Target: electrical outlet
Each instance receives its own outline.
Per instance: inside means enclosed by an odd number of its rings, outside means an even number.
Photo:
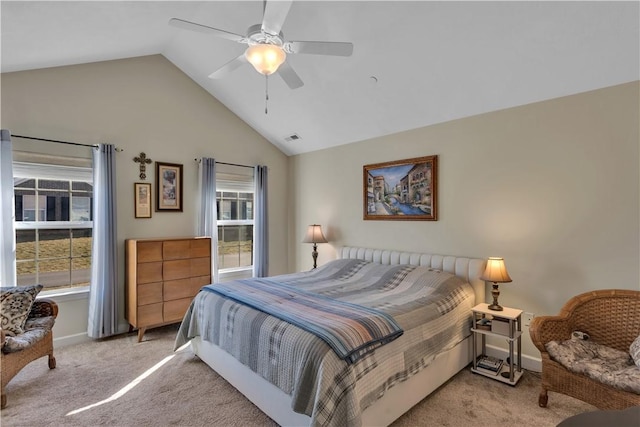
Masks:
[[[523,326],[525,327],[529,327],[532,320],[535,316],[535,314],[527,312],[525,312],[522,314],[522,318]]]

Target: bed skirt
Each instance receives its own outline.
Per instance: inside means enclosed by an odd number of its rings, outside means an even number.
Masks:
[[[362,426],[387,426],[398,418],[452,377],[472,361],[472,339],[468,337],[451,349],[438,354],[426,368],[387,391],[383,397],[362,412]],[[191,340],[191,347],[195,354],[277,423],[282,426],[308,426],[312,418],[303,414],[293,412],[291,408],[291,397],[278,388],[261,377],[220,348],[198,336]]]

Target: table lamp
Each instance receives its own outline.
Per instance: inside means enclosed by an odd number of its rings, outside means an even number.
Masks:
[[[316,269],[317,265],[317,259],[318,255],[317,248],[317,243],[328,243],[322,232],[321,226],[317,224],[313,224],[308,226],[307,232],[302,242],[305,243],[313,243],[313,249],[312,253],[313,261],[313,269]]]
[[[483,280],[493,282],[493,288],[491,292],[493,297],[493,303],[487,307],[488,309],[496,311],[502,311],[503,307],[498,304],[498,299],[499,293],[498,283],[502,283],[513,282],[509,275],[503,258],[497,257],[490,257],[487,262],[486,269],[480,278]]]

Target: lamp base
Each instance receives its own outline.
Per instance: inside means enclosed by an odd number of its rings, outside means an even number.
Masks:
[[[495,281],[493,284],[491,294],[492,292],[493,302],[488,307],[488,309],[495,311],[503,311],[503,307],[498,304],[498,298],[500,293],[498,285]]]
[[[313,259],[313,269],[316,269],[317,267],[317,258],[318,256],[317,245],[315,242],[313,245],[312,257]]]

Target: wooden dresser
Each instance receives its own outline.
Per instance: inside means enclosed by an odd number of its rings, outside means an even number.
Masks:
[[[211,238],[169,238],[147,239],[129,239],[125,240],[126,276],[126,318],[131,326],[138,329],[138,343],[142,340],[146,329],[163,325],[180,322],[194,297],[201,287],[211,283]]]

